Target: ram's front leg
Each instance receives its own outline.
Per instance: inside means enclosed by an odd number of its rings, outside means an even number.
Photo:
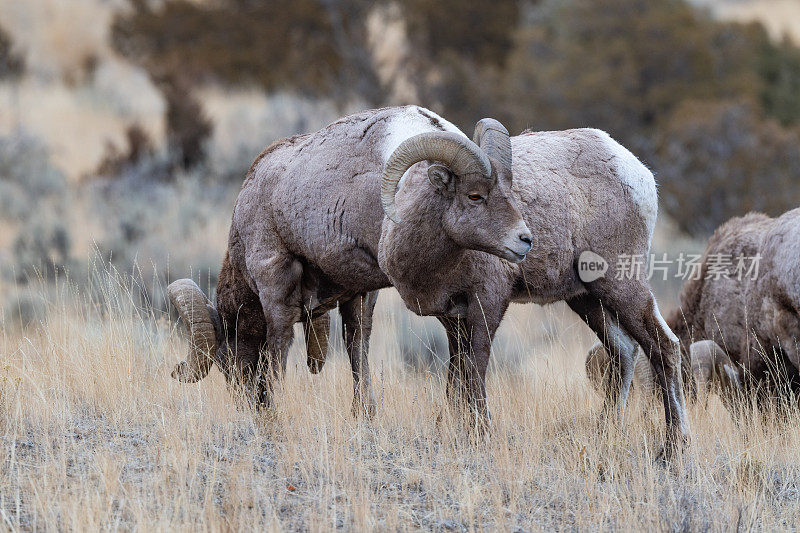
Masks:
[[[463,375],[463,364],[465,360],[464,352],[469,349],[469,336],[467,335],[464,322],[458,317],[437,317],[444,327],[447,335],[448,341],[449,360],[447,370],[446,396],[451,409],[460,416],[466,412],[466,398]]]
[[[471,321],[458,318],[445,317],[440,319],[447,332],[450,357],[447,376],[447,394],[449,402],[459,415],[463,416],[470,428],[481,434],[487,430],[490,424],[490,416],[487,399],[485,381],[489,358],[491,341],[487,329],[473,326]]]
[[[490,356],[491,340],[486,329],[476,325],[467,324],[467,328],[471,333],[471,341],[469,349],[463,352],[462,372],[466,401],[469,412],[469,422],[471,428],[482,434],[488,430],[491,420],[486,391],[486,373]]]
[[[255,282],[265,321],[265,343],[260,355],[256,373],[258,407],[271,407],[275,381],[283,376],[285,372],[289,348],[293,339],[293,328],[295,323],[299,321],[301,313],[300,281],[302,274],[302,265],[290,255],[277,255],[265,260],[248,261],[248,269]]]
[[[376,410],[376,402],[374,393],[371,386],[368,359],[369,341],[371,333],[373,312],[377,298],[377,290],[369,293],[360,295],[339,305],[343,323],[343,335],[346,347],[350,360],[354,386],[354,394],[352,406],[352,412],[354,416],[363,415],[369,418],[374,417]]]

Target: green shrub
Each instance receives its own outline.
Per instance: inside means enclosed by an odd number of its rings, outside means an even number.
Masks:
[[[766,112],[776,118],[784,125],[798,124],[800,120],[800,50],[788,40],[778,44],[767,42],[762,46],[759,68],[759,72],[765,84],[764,88],[761,94],[761,101]]]

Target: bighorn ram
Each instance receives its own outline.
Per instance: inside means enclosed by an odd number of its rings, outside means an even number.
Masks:
[[[534,247],[523,262],[516,264],[474,250],[481,248],[453,236],[461,221],[441,217],[443,232],[426,232],[423,221],[435,219],[451,201],[463,203],[465,212],[482,210],[490,200],[489,192],[474,186],[474,193],[464,196],[463,182],[439,165],[428,165],[427,176],[419,171],[407,174],[395,195],[395,186],[410,164],[387,165],[383,202],[388,217],[403,223],[384,222],[379,250],[379,264],[411,310],[424,315],[436,315],[447,330],[450,348],[448,391],[451,399],[467,404],[477,421],[488,420],[485,386],[485,376],[492,339],[510,302],[547,303],[564,300],[596,333],[613,357],[620,380],[611,380],[605,411],[615,408],[621,417],[633,375],[636,344],[642,346],[655,370],[663,399],[670,445],[679,445],[687,434],[678,340],[662,318],[647,280],[610,269],[604,277],[583,281],[578,270],[581,254],[589,250],[611,265],[617,265],[617,257],[648,253],[657,213],[656,186],[651,172],[629,152],[600,130],[582,129],[558,132],[526,132],[510,139],[504,128],[495,121],[486,121],[476,129],[475,141],[482,146],[490,138],[493,158],[500,164],[497,193],[512,195],[519,202],[525,222],[535,233]],[[473,239],[488,239],[483,231],[475,233]]]
[[[229,374],[240,375],[262,401],[267,401],[271,379],[282,371],[294,321],[304,321],[312,331],[313,321],[341,302],[355,385],[354,410],[373,410],[365,356],[376,290],[394,283],[408,307],[417,313],[437,316],[445,326],[450,343],[448,396],[462,399],[477,426],[488,421],[484,379],[493,335],[511,301],[543,303],[564,300],[595,330],[615,357],[622,380],[612,380],[614,393],[605,406],[622,414],[632,377],[636,342],[643,347],[655,367],[664,400],[669,444],[683,440],[687,431],[677,340],[663,321],[647,281],[611,275],[583,283],[576,269],[581,252],[590,250],[612,263],[621,254],[647,254],[658,209],[653,175],[631,154],[600,130],[527,133],[511,139],[500,123],[486,118],[477,125],[473,144],[451,124],[427,110],[414,106],[361,113],[338,121],[319,132],[275,143],[255,161],[235,207],[228,252],[219,280],[217,321],[199,290],[192,288],[194,309],[200,309],[198,322],[214,327],[216,346],[194,341],[188,364],[175,370],[178,378],[198,379],[208,369],[196,361],[212,358]],[[532,244],[528,225],[537,229],[537,250],[520,266]],[[521,202],[524,207],[524,221],[516,206]],[[379,168],[385,169],[378,192]],[[259,357],[261,347],[266,347],[265,360]]]
[[[396,260],[413,259],[414,269],[426,265],[446,270],[450,266],[437,263],[439,256],[468,249],[486,252],[519,263],[531,248],[531,235],[518,210],[506,162],[496,157],[506,151],[496,145],[508,140],[487,134],[476,144],[443,118],[421,107],[410,106],[366,111],[341,119],[315,133],[277,141],[258,156],[248,173],[234,208],[227,253],[220,272],[215,309],[192,281],[181,280],[169,286],[169,296],[190,330],[189,358],[174,369],[173,376],[188,383],[204,378],[214,361],[230,382],[242,387],[261,405],[270,403],[271,381],[284,371],[295,322],[303,322],[308,340],[308,364],[313,373],[324,363],[329,310],[339,304],[354,380],[353,411],[371,414],[375,409],[366,356],[377,290],[391,283],[378,264],[379,241],[401,254]],[[420,163],[408,174],[403,189],[421,202],[416,206],[403,202],[404,223],[394,227],[392,236],[380,238],[384,216],[380,199],[392,216],[390,187],[413,165]]]
[[[718,228],[707,244],[696,279],[689,279],[681,291],[680,308],[671,315],[668,321],[684,346],[691,346],[692,365],[698,369],[695,373],[700,383],[710,375],[724,394],[723,399],[730,400],[733,392],[749,394],[760,391],[759,400],[767,399],[770,394],[800,390],[800,263],[800,209],[794,209],[775,219],[756,212],[732,219]],[[713,364],[700,360],[695,362],[696,353],[694,339],[706,339],[715,346]]]

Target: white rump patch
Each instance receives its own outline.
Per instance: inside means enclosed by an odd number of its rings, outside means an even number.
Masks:
[[[628,150],[613,139],[605,132],[601,130],[594,130],[604,141],[610,154],[614,156],[614,160],[619,178],[628,188],[632,199],[638,207],[648,229],[651,241],[657,217],[658,205],[656,184],[652,172],[643,164]]]
[[[385,163],[398,146],[407,139],[420,133],[441,131],[431,123],[429,118],[420,113],[421,112],[438,121],[445,130],[456,133],[468,138],[463,132],[450,122],[428,109],[416,106],[411,106],[390,117],[387,127],[387,134],[382,147],[383,162]],[[399,182],[398,187],[402,187],[406,175]]]

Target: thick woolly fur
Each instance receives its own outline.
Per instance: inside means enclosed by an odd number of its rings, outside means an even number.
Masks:
[[[610,390],[607,406],[622,414],[634,367],[635,344],[640,344],[653,363],[660,382],[666,408],[669,438],[682,439],[688,430],[685,416],[677,341],[661,317],[647,281],[640,279],[617,279],[613,269],[597,281],[582,283],[577,271],[578,257],[586,249],[600,255],[612,266],[620,255],[648,254],[657,211],[656,187],[651,171],[605,133],[591,128],[556,132],[527,132],[512,138],[513,170],[513,192],[534,238],[533,248],[523,263],[513,264],[491,255],[457,246],[444,231],[436,236],[409,233],[400,225],[384,223],[379,258],[381,267],[413,312],[439,316],[447,330],[451,345],[450,388],[477,387],[464,392],[475,413],[485,411],[483,382],[492,338],[510,302],[534,302],[542,304],[565,300],[592,328],[617,357],[620,379]],[[424,218],[423,210],[437,211],[435,194],[420,194],[427,179],[414,173],[397,195],[398,212],[413,228],[416,214]],[[465,360],[452,345],[456,344],[468,352]]]
[[[770,389],[798,391],[799,386],[800,352],[797,345],[800,340],[800,209],[794,209],[775,219],[756,212],[733,219],[720,226],[709,240],[703,256],[699,279],[687,281],[682,291],[680,308],[668,320],[673,323],[683,345],[702,339],[713,340],[727,353],[743,377],[743,385],[751,387],[766,383],[773,385]],[[738,257],[760,257],[759,270],[755,280],[744,274],[740,279],[735,270]],[[709,257],[721,254],[732,262],[723,276],[709,275]]]

